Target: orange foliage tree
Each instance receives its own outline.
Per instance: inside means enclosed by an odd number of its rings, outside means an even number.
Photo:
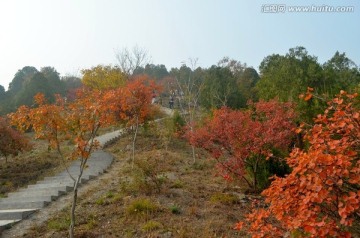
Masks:
[[[6,162],[9,155],[15,155],[15,156],[20,152],[25,151],[31,149],[32,146],[27,137],[26,137],[16,130],[11,127],[8,122],[5,118],[0,117],[0,154],[4,156],[6,160]]]
[[[120,117],[127,122],[127,126],[135,126],[145,122],[151,117],[153,107],[152,109],[151,105],[152,97],[154,91],[158,91],[161,89],[146,75],[139,75],[141,76],[136,76],[136,78],[128,82],[125,88],[123,88],[121,96],[119,97],[121,109],[120,112]]]
[[[318,115],[315,120],[315,124],[307,133],[305,138],[309,141],[309,149],[305,151],[295,148],[286,161],[292,169],[291,173],[284,178],[275,177],[269,188],[262,192],[266,203],[263,208],[256,208],[246,219],[246,227],[244,222],[239,222],[235,228],[240,229],[245,227],[252,237],[282,237],[286,234],[292,234],[305,237],[351,237],[352,233],[360,234],[360,162],[359,158],[360,142],[360,111],[353,104],[360,102],[357,94],[350,95],[342,91],[339,95],[330,102],[323,115]]]
[[[98,148],[99,144],[95,139],[97,133],[100,127],[108,125],[113,122],[113,116],[111,112],[107,110],[106,103],[102,99],[102,94],[98,91],[86,91],[85,89],[79,91],[77,100],[67,104],[64,99],[57,95],[55,104],[48,104],[45,99],[44,95],[38,93],[35,97],[35,101],[38,107],[31,108],[24,106],[20,107],[17,112],[10,115],[13,124],[24,130],[32,128],[35,132],[36,138],[48,140],[51,147],[56,149],[63,160],[65,160],[61,145],[64,140],[71,140],[75,146],[69,159],[80,159],[80,172],[75,179],[69,172],[69,176],[74,180],[73,201],[71,211],[71,223],[69,233],[70,237],[74,237],[75,215],[75,210],[77,199],[78,186],[90,155],[94,149]]]
[[[134,134],[132,148],[132,160],[134,163],[135,144],[138,131],[139,125],[146,122],[151,118],[154,111],[154,107],[151,103],[152,97],[154,91],[160,91],[161,89],[157,84],[146,75],[140,75],[129,81],[128,81],[125,87],[122,87],[115,90],[109,90],[105,95],[109,110],[115,112],[117,118],[121,123],[125,123],[126,126],[133,129]]]
[[[262,101],[255,103],[250,103],[250,109],[242,111],[225,108],[215,110],[213,116],[203,127],[196,129],[193,133],[189,132],[187,136],[192,144],[198,147],[202,147],[211,153],[213,158],[217,160],[220,169],[224,178],[231,179],[234,177],[245,181],[253,190],[259,190],[258,178],[259,168],[266,158],[272,157],[275,158],[274,149],[286,151],[291,141],[293,134],[292,130],[295,126],[293,122],[294,112],[290,103],[281,103],[276,100],[272,100],[268,102]]]
[[[78,185],[91,153],[95,149],[99,147],[99,143],[95,138],[98,131],[101,127],[112,125],[120,121],[135,126],[137,132],[139,124],[148,119],[151,112],[151,105],[152,91],[157,89],[154,83],[146,80],[145,78],[140,78],[133,81],[129,81],[125,86],[115,89],[110,89],[106,91],[94,89],[82,89],[77,92],[77,98],[71,102],[67,102],[59,96],[56,96],[56,102],[48,105],[43,94],[39,94],[35,96],[36,107],[32,108],[24,106],[20,107],[17,112],[11,115],[12,123],[23,130],[33,129],[37,138],[48,140],[51,147],[56,149],[63,160],[65,160],[61,145],[64,140],[71,140],[75,146],[69,159],[80,159],[80,174],[75,178],[70,175],[74,182],[74,186],[73,201],[71,211],[71,223],[69,233],[70,237],[74,237],[75,213]],[[135,143],[136,134],[133,142]]]
[[[27,106],[22,106],[18,108],[17,112],[9,115],[12,121],[12,124],[18,127],[20,130],[25,131],[31,128],[36,132],[35,137],[38,139],[44,139],[49,142],[49,146],[59,150],[57,146],[60,138],[59,137],[66,129],[65,118],[65,114],[63,113],[64,109],[64,100],[58,95],[56,95],[56,102],[53,104],[47,104],[44,94],[37,94],[34,98],[35,103],[38,107],[33,109]]]

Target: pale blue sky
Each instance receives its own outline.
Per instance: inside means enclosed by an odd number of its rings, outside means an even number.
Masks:
[[[123,47],[132,47],[136,44],[147,49],[151,56],[153,64],[165,64],[167,68],[178,67],[189,58],[199,58],[198,66],[207,67],[217,63],[225,55],[257,68],[264,57],[274,53],[285,54],[291,47],[304,46],[310,54],[318,57],[320,64],[332,57],[336,50],[344,52],[359,65],[360,61],[360,51],[359,47],[360,37],[360,2],[356,0],[316,0],[308,1],[290,0],[255,0],[251,1],[227,0],[96,0],[0,0],[0,84],[7,88],[15,73],[24,66],[34,66],[39,69],[44,66],[54,66],[61,75],[72,74],[79,74],[79,70],[101,64],[116,64],[114,51]],[[287,10],[283,13],[262,13],[261,9],[264,4],[285,4],[289,5],[308,6],[354,6],[354,13],[291,13]]]

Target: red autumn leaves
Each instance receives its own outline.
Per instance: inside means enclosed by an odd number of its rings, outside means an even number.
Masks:
[[[257,190],[256,174],[260,161],[272,156],[272,152],[273,148],[286,150],[293,136],[292,129],[296,126],[292,121],[295,115],[290,103],[280,103],[276,100],[272,100],[268,102],[262,101],[249,104],[250,110],[238,111],[224,108],[214,111],[213,117],[208,121],[204,127],[197,129],[194,133],[189,132],[188,136],[191,143],[197,146],[208,150],[218,162],[225,178],[230,178],[234,176],[247,182],[250,187]],[[252,174],[247,173],[246,168],[250,168]]]
[[[298,237],[350,237],[354,230],[359,229],[360,213],[360,163],[359,159],[360,139],[360,116],[358,107],[353,104],[359,101],[356,93],[352,95],[342,91],[340,95],[331,101],[323,115],[318,115],[312,128],[308,130],[304,139],[309,145],[303,150],[294,148],[287,159],[287,163],[291,169],[291,173],[282,178],[274,176],[270,187],[261,192],[265,199],[265,203],[260,207],[258,202],[253,211],[247,215],[246,220],[236,224],[236,229],[244,229],[253,237],[280,237],[292,235]],[[225,178],[233,177],[244,180],[251,186],[256,186],[254,175],[256,171],[254,166],[262,160],[271,155],[271,148],[286,149],[291,139],[291,131],[306,131],[303,125],[298,130],[291,130],[294,126],[292,120],[294,115],[291,106],[274,101],[254,103],[248,111],[235,111],[225,108],[215,111],[213,117],[201,128],[189,135],[191,143],[208,150],[219,163]],[[311,99],[311,90],[306,95],[306,100]]]
[[[261,192],[266,199],[267,208],[254,209],[253,213],[247,216],[247,231],[254,237],[280,237],[287,233],[310,237],[350,237],[354,225],[358,226],[360,219],[360,163],[358,154],[360,147],[360,130],[359,111],[353,104],[357,98],[357,94],[349,95],[342,91],[340,95],[329,103],[329,106],[323,115],[319,115],[315,120],[315,125],[308,131],[306,138],[309,143],[309,148],[305,151],[294,149],[287,160],[292,172],[285,178],[276,177],[269,188]],[[244,223],[240,222],[236,227],[241,229]]]

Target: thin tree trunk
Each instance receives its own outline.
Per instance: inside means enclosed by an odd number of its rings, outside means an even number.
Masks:
[[[195,165],[196,159],[195,152],[195,148],[192,144],[192,150],[193,162]]]
[[[257,171],[258,163],[256,160],[256,164],[255,162],[253,173],[254,175],[254,181],[253,186],[255,191],[257,191]]]
[[[196,109],[194,105],[194,109],[192,109],[189,105],[189,121],[191,133],[192,135],[194,130],[193,127],[193,120],[194,114]],[[195,153],[195,148],[192,144],[192,152],[193,162],[195,165],[196,160]]]
[[[73,198],[71,210],[71,223],[69,229],[69,234],[70,238],[74,238],[74,233],[75,221],[75,210],[77,202],[78,188],[83,172],[86,166],[87,160],[87,158],[81,158],[80,171],[80,172],[75,182],[74,181]],[[89,151],[93,150],[92,149],[93,144],[93,140],[92,138],[90,149],[89,147]]]
[[[296,136],[297,141],[297,145],[300,150],[303,150],[304,149],[303,136],[301,132],[299,133],[297,133]]]
[[[77,179],[75,183],[74,182],[73,198],[71,210],[71,222],[69,230],[69,234],[70,238],[74,238],[74,234],[75,220],[75,211],[77,200],[78,187],[79,181],[82,175],[82,171],[81,170],[80,174]]]
[[[134,167],[134,163],[135,151],[135,144],[137,136],[139,124],[138,121],[138,115],[136,118],[136,123],[134,136],[132,144],[132,168]]]

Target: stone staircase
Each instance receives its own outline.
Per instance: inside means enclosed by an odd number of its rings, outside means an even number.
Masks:
[[[33,213],[45,207],[60,196],[72,191],[74,187],[74,183],[65,169],[63,172],[51,177],[47,177],[33,185],[29,185],[25,188],[22,188],[15,192],[9,193],[6,198],[0,199],[0,235],[2,230],[23,219],[29,216]],[[103,173],[111,164],[113,160],[113,156],[110,154],[105,152],[100,149],[100,150],[93,152],[87,162],[87,167],[84,171],[80,183],[80,185],[85,183]],[[96,138],[102,147],[104,147],[118,138],[124,133],[122,129],[102,135]],[[76,178],[80,172],[79,166],[81,161],[74,161],[68,168],[68,170],[73,177]]]

